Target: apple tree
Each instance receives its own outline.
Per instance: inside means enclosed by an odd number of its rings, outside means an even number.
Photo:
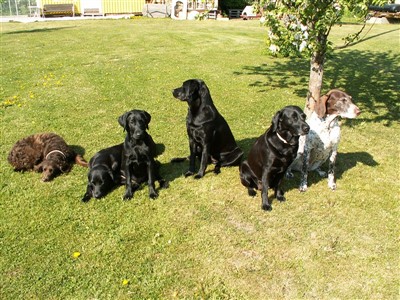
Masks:
[[[324,63],[329,52],[333,50],[333,46],[329,39],[329,35],[333,26],[340,23],[345,14],[350,14],[355,17],[365,21],[368,13],[368,6],[372,4],[380,5],[386,2],[381,0],[280,0],[273,1],[263,0],[267,2],[262,3],[264,10],[263,23],[268,29],[268,37],[267,42],[268,50],[272,55],[295,56],[301,56],[310,58],[310,69],[309,84],[305,110],[308,116],[314,109],[315,103],[319,100],[323,83]],[[345,39],[347,45],[359,38],[360,31],[349,35]]]

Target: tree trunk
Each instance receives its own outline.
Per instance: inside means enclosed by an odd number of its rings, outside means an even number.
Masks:
[[[306,101],[306,105],[304,110],[308,118],[314,110],[316,105],[319,101],[320,96],[322,88],[322,84],[324,67],[324,60],[325,56],[323,53],[316,51],[318,52],[314,52],[311,58],[310,74],[309,83],[309,89]]]

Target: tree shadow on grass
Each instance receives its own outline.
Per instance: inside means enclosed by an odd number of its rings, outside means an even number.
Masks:
[[[400,118],[399,97],[400,75],[400,65],[398,57],[398,52],[394,50],[385,53],[379,52],[352,50],[343,50],[330,57],[325,64],[324,81],[323,93],[333,88],[343,89],[352,96],[355,102],[363,112],[368,112],[373,117],[366,117],[360,116],[357,122],[383,122],[387,126],[391,126],[394,122],[398,122]],[[284,88],[291,89],[295,95],[306,98],[308,89],[309,69],[309,61],[302,59],[295,59],[289,60],[280,59],[270,64],[262,64],[258,66],[245,66],[241,70],[233,73],[238,76],[246,76],[260,75],[265,77],[265,80],[260,81],[256,81],[250,85],[254,87],[259,87],[259,92],[264,92],[274,89]]]
[[[366,152],[361,152],[341,153],[339,152],[337,157],[335,171],[335,176],[336,180],[352,180],[344,175],[347,171],[353,168],[359,163],[370,167],[374,167],[379,165],[379,163],[375,161],[372,155]],[[300,182],[300,172],[294,172],[295,177],[292,179],[285,179],[284,184],[284,190],[289,191],[287,190],[298,189]],[[325,181],[327,185],[327,178],[320,177],[316,172],[309,172],[308,179],[308,186],[309,188],[321,181]],[[328,161],[322,166],[322,170],[328,172]]]
[[[49,32],[56,31],[68,28],[72,28],[75,26],[63,26],[65,27],[60,27],[44,28],[40,28],[28,30],[24,30],[16,31],[6,32],[5,34],[11,35],[12,34],[17,34],[30,33],[34,33]]]

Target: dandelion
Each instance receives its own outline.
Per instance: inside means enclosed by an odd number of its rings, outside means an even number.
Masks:
[[[77,251],[73,253],[73,258],[75,258],[75,259],[81,256],[81,253]]]
[[[130,283],[129,279],[125,279],[122,281],[122,285],[126,286],[127,285]]]

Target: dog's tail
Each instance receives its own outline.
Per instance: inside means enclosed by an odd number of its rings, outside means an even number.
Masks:
[[[75,163],[79,165],[84,167],[88,167],[88,163],[87,162],[81,155],[77,154],[75,157]]]
[[[188,160],[188,157],[175,157],[177,158],[172,158],[171,161],[173,163],[178,163]]]

